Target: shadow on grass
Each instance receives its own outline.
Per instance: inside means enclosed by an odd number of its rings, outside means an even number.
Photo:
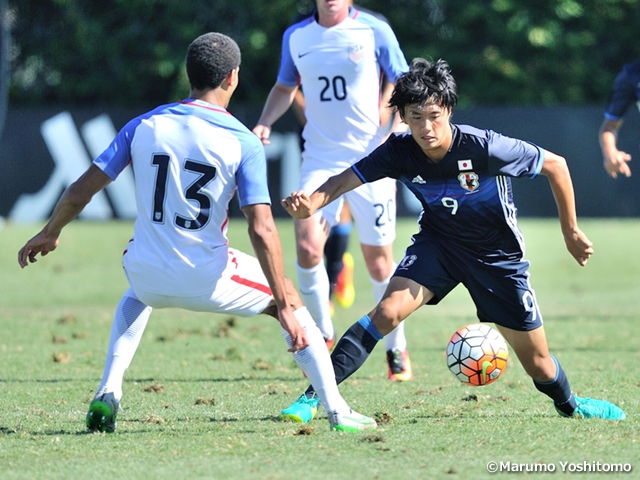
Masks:
[[[160,381],[178,383],[207,383],[246,382],[272,382],[276,381],[283,382],[294,382],[300,380],[300,376],[297,375],[289,377],[263,377],[250,375],[252,376],[246,376],[234,378],[196,378],[192,379],[184,378],[175,379],[159,377],[125,379],[123,383],[133,383],[156,382]],[[61,383],[84,382],[100,382],[100,377],[93,378],[72,378],[50,379],[32,379],[18,378],[14,379],[0,378],[0,383]]]
[[[124,435],[157,434],[158,431],[166,428],[165,424],[157,424],[155,429],[148,425],[152,422],[145,418],[135,418],[131,419],[122,419],[122,422],[133,427],[118,428],[115,434],[90,431],[82,427],[76,430],[67,430],[63,429],[55,430],[33,431],[27,433],[33,437],[82,436],[99,435],[108,437]],[[204,424],[211,423],[218,424],[262,422],[267,422],[288,424],[294,427],[299,425],[292,422],[288,422],[277,416],[269,415],[261,417],[237,419],[239,418],[227,417],[217,418],[204,416],[198,419],[195,423]],[[26,433],[21,429],[14,429],[0,426],[0,436],[5,435],[11,435],[21,433]],[[187,419],[172,419],[170,423],[179,424],[194,424],[194,417]],[[238,431],[234,433],[257,433],[252,429],[248,430]],[[187,433],[192,436],[207,433],[191,431]]]

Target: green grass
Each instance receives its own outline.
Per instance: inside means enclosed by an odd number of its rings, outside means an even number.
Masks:
[[[89,434],[83,426],[86,409],[101,376],[113,310],[127,285],[119,261],[133,227],[127,222],[99,223],[75,222],[64,231],[57,251],[21,272],[17,264],[17,250],[39,227],[8,225],[0,233],[0,467],[2,478],[146,478],[341,479],[512,478],[526,473],[487,474],[488,461],[555,464],[556,476],[562,476],[560,462],[631,463],[633,474],[608,474],[606,478],[633,478],[640,469],[640,367],[638,313],[640,257],[637,253],[640,222],[635,220],[584,220],[581,225],[597,249],[587,268],[580,268],[565,250],[556,220],[522,220],[521,225],[527,239],[531,277],[543,315],[551,349],[562,363],[577,395],[613,400],[627,411],[627,421],[567,420],[556,415],[549,400],[537,392],[513,355],[503,377],[490,386],[475,388],[462,386],[448,371],[443,358],[447,340],[459,326],[476,321],[473,306],[465,290],[458,288],[437,307],[423,307],[408,320],[406,327],[416,380],[402,384],[387,382],[383,348],[377,347],[366,364],[340,388],[353,408],[382,420],[377,432],[361,434],[330,433],[324,414],[307,427],[279,421],[278,414],[308,385],[286,350],[275,320],[265,316],[245,319],[161,309],[153,313],[136,357],[125,377],[123,407],[116,434]],[[356,304],[349,310],[337,309],[335,323],[339,334],[373,307],[373,297],[355,237],[350,243],[356,260]],[[290,221],[279,222],[288,275],[295,280],[293,235]],[[230,244],[250,252],[243,220],[233,220],[230,229]],[[415,230],[415,221],[399,222],[396,261]],[[593,478],[595,474],[572,474],[570,478]]]

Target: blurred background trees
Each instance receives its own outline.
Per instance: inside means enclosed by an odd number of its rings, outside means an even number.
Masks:
[[[9,102],[13,105],[43,105],[47,104],[149,106],[182,98],[189,94],[184,70],[184,54],[189,43],[197,36],[208,31],[221,31],[237,40],[242,50],[241,83],[233,102],[261,106],[275,80],[280,58],[281,35],[297,13],[307,10],[316,3],[312,0],[192,0],[185,2],[174,0],[9,0],[4,22],[11,30]],[[418,56],[447,59],[459,84],[461,106],[488,105],[579,105],[604,103],[614,77],[623,64],[640,57],[640,0],[402,0],[362,0],[355,3],[384,14],[392,25],[408,60]]]

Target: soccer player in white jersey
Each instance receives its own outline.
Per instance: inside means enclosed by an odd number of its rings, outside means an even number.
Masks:
[[[289,27],[283,37],[281,65],[277,80],[266,101],[262,114],[253,131],[264,143],[268,143],[272,124],[290,107],[299,86],[304,89],[306,122],[303,132],[304,146],[300,188],[305,191],[313,191],[331,176],[340,172],[377,147],[385,136],[380,117],[380,91],[383,75],[391,82],[409,68],[395,36],[388,24],[372,15],[350,7],[348,0],[317,0],[317,14]],[[352,191],[344,197],[350,207],[377,301],[382,297],[394,270],[392,243],[395,237],[396,185],[394,180],[385,179]],[[295,221],[297,248],[297,270],[300,291],[304,302],[323,334],[328,345],[334,341],[335,333],[329,310],[329,281],[323,262],[323,250],[330,228],[338,222],[343,200],[341,199],[310,218]],[[403,325],[385,338],[390,380],[411,380],[412,374]]]
[[[319,393],[333,430],[358,431],[376,426],[374,420],[352,411],[339,393],[329,355],[321,334],[290,281],[285,278],[280,241],[272,215],[266,177],[266,161],[262,144],[247,128],[226,110],[238,82],[240,51],[233,39],[218,33],[209,33],[195,39],[187,51],[186,68],[191,86],[190,98],[177,103],[161,106],[128,122],[110,145],[78,180],[66,190],[45,227],[20,250],[18,261],[22,268],[56,249],[62,228],[75,218],[95,194],[107,186],[131,161],[134,171],[138,214],[134,228],[134,236],[123,255],[123,265],[130,287],[121,299],[115,314],[103,378],[85,419],[89,430],[115,432],[124,373],[131,363],[153,308],[174,308],[248,316],[265,313],[278,319],[290,352],[313,384],[321,389]],[[237,189],[241,209],[249,223],[249,234],[257,259],[232,248],[227,244],[228,205]]]

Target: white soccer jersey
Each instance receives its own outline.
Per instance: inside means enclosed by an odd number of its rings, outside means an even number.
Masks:
[[[306,106],[305,113],[307,120],[303,133],[305,144],[305,160],[308,156],[317,161],[325,161],[332,166],[345,168],[370,152],[379,145],[383,134],[380,128],[380,89],[382,73],[393,83],[401,73],[407,70],[408,66],[397,40],[389,25],[369,14],[351,8],[349,17],[339,24],[330,28],[321,27],[313,17],[291,26],[285,33],[283,39],[281,65],[277,82],[287,86],[301,84],[305,95]]]
[[[240,206],[271,202],[266,182],[266,161],[263,147],[259,139],[225,109],[201,101],[188,99],[183,102],[162,106],[130,121],[118,134],[107,150],[93,162],[114,180],[131,160],[134,171],[138,214],[134,228],[134,235],[123,258],[123,264],[131,282],[151,293],[176,296],[197,296],[210,293],[229,262],[226,233],[228,222],[228,206],[237,188]]]

